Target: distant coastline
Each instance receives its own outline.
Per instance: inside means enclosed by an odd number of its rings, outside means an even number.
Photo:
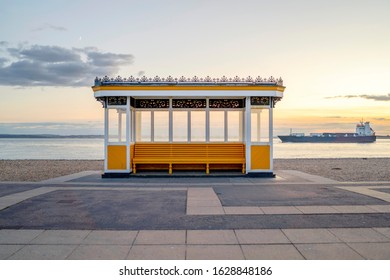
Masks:
[[[46,134],[0,134],[0,138],[11,138],[13,139],[18,138],[22,138],[47,139],[104,139],[104,135],[66,135]]]
[[[47,134],[0,134],[0,139],[3,138],[14,138],[12,139],[19,138],[24,138],[29,139],[27,138],[46,139],[104,139],[104,135],[67,135]],[[379,136],[375,136],[379,139],[390,139],[390,135],[383,135]],[[273,138],[278,139],[277,135]]]

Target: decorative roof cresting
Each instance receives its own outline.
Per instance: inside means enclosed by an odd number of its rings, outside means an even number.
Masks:
[[[153,78],[149,78],[144,76],[137,78],[131,76],[127,78],[123,78],[120,76],[113,78],[107,77],[109,76],[105,76],[101,78],[95,77],[95,86],[108,85],[112,84],[135,85],[139,84],[150,85],[156,84],[167,85],[189,85],[193,84],[204,85],[227,85],[231,84],[232,85],[236,84],[243,85],[274,85],[283,86],[283,82],[282,78],[277,79],[272,76],[268,78],[263,78],[259,76],[255,78],[249,76],[245,78],[241,78],[237,76],[230,78],[223,76],[220,78],[212,78],[208,76],[202,78],[195,76],[192,78],[187,78],[183,76],[179,78],[174,78],[171,76],[164,78],[157,76]]]

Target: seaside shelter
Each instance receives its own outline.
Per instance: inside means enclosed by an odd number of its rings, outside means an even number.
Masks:
[[[253,77],[241,78],[237,77],[231,78],[224,77],[215,79],[208,76],[204,78],[195,77],[191,78],[155,77],[125,78],[119,77],[113,78],[106,77],[96,78],[93,88],[94,96],[104,107],[104,177],[122,177],[140,173],[149,174],[145,171],[161,171],[171,174],[179,173],[180,170],[195,171],[199,170],[206,175],[222,170],[234,174],[242,174],[258,176],[273,176],[273,110],[276,103],[282,99],[285,88],[282,79]]]

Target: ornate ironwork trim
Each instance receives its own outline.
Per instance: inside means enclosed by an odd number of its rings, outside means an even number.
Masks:
[[[127,103],[127,97],[123,96],[116,97],[114,96],[109,96],[111,97],[107,97],[108,101],[108,105],[126,105]]]
[[[169,108],[169,99],[136,99],[135,102],[135,107],[138,108]]]
[[[106,97],[96,97],[96,100],[102,104],[102,108],[106,108]]]
[[[270,105],[270,97],[251,97],[251,105]]]
[[[244,99],[209,99],[209,108],[244,108],[245,106],[245,104]]]
[[[179,78],[174,78],[170,76],[164,78],[157,76],[153,78],[149,78],[145,76],[137,78],[131,76],[128,78],[123,78],[120,76],[113,78],[108,77],[107,75],[102,78],[95,77],[95,86],[114,84],[125,84],[131,85],[142,84],[179,84],[213,84],[222,85],[226,84],[233,85],[235,84],[240,85],[276,85],[283,86],[283,82],[282,78],[277,79],[272,76],[268,78],[263,78],[259,76],[255,78],[249,76],[245,78],[241,78],[237,76],[230,78],[223,76],[220,78],[212,78],[208,76],[203,78],[195,76],[191,78],[187,78],[183,76]]]
[[[172,107],[175,108],[206,108],[206,99],[173,99],[172,102]]]
[[[276,103],[280,101],[281,101],[282,98],[280,97],[273,97],[272,101],[273,99],[273,105],[272,103],[273,107],[274,109],[276,104]]]

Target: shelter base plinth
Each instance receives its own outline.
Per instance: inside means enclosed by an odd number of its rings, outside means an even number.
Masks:
[[[104,173],[100,176],[103,178],[128,178],[130,177],[130,173],[114,172],[112,173]]]
[[[272,172],[248,172],[246,175],[249,177],[255,177],[270,178],[274,178],[277,176]]]

